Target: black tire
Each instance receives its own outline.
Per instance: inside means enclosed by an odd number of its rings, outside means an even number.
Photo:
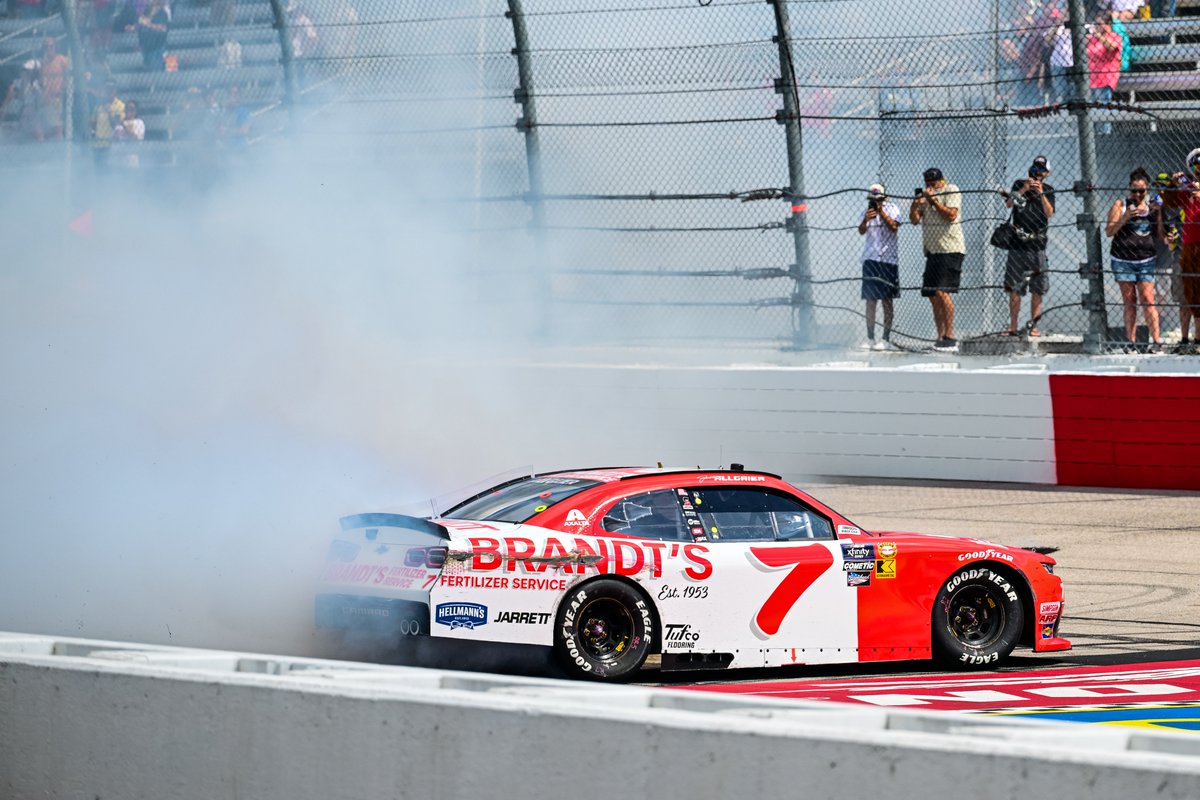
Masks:
[[[1024,625],[1024,612],[1015,581],[1009,573],[984,565],[960,568],[943,585],[936,598],[932,615],[932,641],[935,658],[947,665],[962,669],[976,669],[996,666],[1008,656],[1017,644]]]
[[[556,656],[566,671],[574,677],[608,680],[616,680],[633,674],[640,668],[649,654],[654,640],[654,617],[650,602],[632,586],[619,580],[598,579],[571,590],[563,600],[556,616],[554,647]]]

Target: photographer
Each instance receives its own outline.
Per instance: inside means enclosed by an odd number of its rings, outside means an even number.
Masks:
[[[900,296],[898,269],[898,234],[900,210],[894,203],[887,199],[884,187],[874,183],[868,190],[867,198],[868,204],[858,227],[858,232],[866,237],[862,258],[862,277],[861,296],[865,303],[867,340],[862,347],[873,350],[891,350],[898,349],[890,342],[893,320],[893,300]],[[883,306],[883,338],[877,343],[875,337],[876,307],[880,300]]]
[[[1184,302],[1190,312],[1195,335],[1192,341],[1200,344],[1200,147],[1190,152],[1186,158],[1187,173],[1177,172],[1171,176],[1169,189],[1163,192],[1164,205],[1168,208],[1182,213],[1180,266]],[[1185,331],[1183,339],[1187,339]]]
[[[1006,333],[1010,336],[1018,335],[1018,321],[1022,298],[1028,290],[1032,295],[1029,336],[1036,337],[1042,335],[1036,326],[1041,314],[1043,299],[1048,290],[1046,248],[1049,223],[1055,212],[1055,199],[1054,188],[1044,180],[1051,173],[1046,156],[1037,156],[1027,172],[1028,177],[1014,182],[1009,193],[1003,193],[1007,207],[1012,210],[1012,224],[1016,233],[1015,242],[1008,252],[1003,288],[1009,295],[1010,324]]]
[[[1110,255],[1112,269],[1121,291],[1124,308],[1124,324],[1127,340],[1132,347],[1136,340],[1137,306],[1141,305],[1144,317],[1152,342],[1151,351],[1161,352],[1159,323],[1155,294],[1155,275],[1157,255],[1156,239],[1161,228],[1161,210],[1157,203],[1149,202],[1147,194],[1151,179],[1146,171],[1139,167],[1130,174],[1129,192],[1128,197],[1114,202],[1109,212],[1105,232],[1112,240]]]
[[[926,257],[921,294],[930,300],[938,336],[934,349],[952,352],[957,350],[958,343],[953,334],[954,310],[953,294],[959,290],[963,262],[965,257],[965,238],[959,216],[961,204],[961,195],[957,186],[946,182],[940,169],[932,166],[923,173],[924,187],[916,189],[909,215],[911,224],[921,224],[923,247]]]

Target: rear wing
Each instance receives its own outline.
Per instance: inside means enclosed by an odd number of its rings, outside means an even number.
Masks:
[[[443,526],[428,519],[393,513],[363,513],[344,517],[339,520],[342,532],[363,528],[372,529],[381,527],[394,528],[430,535],[443,540],[450,540],[449,531]],[[375,538],[368,529],[366,536],[369,540]]]

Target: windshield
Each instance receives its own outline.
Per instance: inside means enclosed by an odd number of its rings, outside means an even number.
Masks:
[[[520,523],[524,522],[553,505],[586,489],[599,485],[596,481],[574,478],[545,476],[531,478],[503,487],[451,509],[441,516],[445,518],[494,521]]]

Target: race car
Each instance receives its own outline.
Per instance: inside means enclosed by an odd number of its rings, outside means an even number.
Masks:
[[[590,468],[529,475],[501,483],[430,518],[371,512],[341,519],[341,535],[331,544],[316,601],[317,627],[371,632],[388,637],[430,636],[448,639],[550,646],[566,671],[577,677],[613,680],[633,677],[653,655],[663,670],[714,669],[935,658],[957,668],[987,668],[1001,663],[1019,643],[1043,653],[1071,647],[1058,633],[1064,607],[1062,585],[1049,554],[965,538],[865,530],[776,475],[732,465],[729,469]]]

